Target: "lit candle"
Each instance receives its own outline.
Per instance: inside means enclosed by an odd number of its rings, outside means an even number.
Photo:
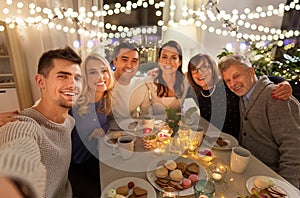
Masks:
[[[172,192],[166,192],[163,194],[163,198],[176,198],[176,194]]]
[[[161,155],[162,151],[160,148],[156,148],[155,150],[154,148],[154,153],[157,155]]]
[[[222,178],[222,174],[218,173],[219,172],[215,172],[212,174],[212,178],[216,181],[220,181]]]

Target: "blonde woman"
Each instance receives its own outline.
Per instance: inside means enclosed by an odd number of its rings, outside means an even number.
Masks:
[[[104,135],[108,129],[109,125],[109,119],[108,117],[111,112],[111,93],[113,85],[113,79],[111,70],[108,61],[97,53],[91,53],[85,60],[82,66],[83,86],[83,90],[77,104],[72,108],[71,113],[75,119],[76,125],[72,132],[72,157],[69,172],[69,177],[73,190],[73,196],[89,198],[95,197],[99,198],[101,194],[99,164],[97,146],[98,148],[98,142],[97,137]]]

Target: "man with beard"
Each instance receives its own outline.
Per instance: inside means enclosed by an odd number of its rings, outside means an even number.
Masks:
[[[82,89],[82,79],[80,67],[81,59],[69,46],[65,48],[47,51],[40,57],[38,65],[38,73],[35,77],[36,83],[41,93],[41,99],[37,105],[24,110],[17,117],[16,121],[8,123],[0,128],[0,175],[4,176],[0,181],[4,180],[4,184],[11,187],[0,191],[0,196],[3,197],[7,195],[1,196],[4,191],[13,193],[11,189],[15,190],[24,197],[72,197],[72,192],[70,184],[68,181],[68,172],[71,156],[71,132],[75,124],[74,120],[68,113],[69,109],[74,105]]]

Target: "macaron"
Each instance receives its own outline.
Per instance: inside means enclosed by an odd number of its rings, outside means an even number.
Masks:
[[[176,169],[177,165],[175,161],[173,160],[167,160],[164,165],[167,169],[171,171]]]
[[[183,177],[183,175],[181,171],[177,169],[175,170],[174,170],[169,173],[170,179],[174,181],[178,181],[179,182]]]
[[[192,181],[191,180],[187,178],[183,178],[182,181],[182,186],[185,188],[190,188],[192,185]]]
[[[193,184],[198,181],[198,175],[194,174],[190,174],[192,175],[189,175],[188,179],[190,179],[192,183]]]

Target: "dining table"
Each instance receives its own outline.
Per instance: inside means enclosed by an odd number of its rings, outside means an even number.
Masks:
[[[145,150],[143,146],[143,137],[136,137],[134,155],[129,159],[124,160],[120,156],[115,154],[114,150],[112,145],[107,144],[107,135],[99,140],[99,150],[100,172],[102,194],[107,192],[102,191],[111,183],[125,177],[134,177],[143,179],[151,183],[147,175],[148,172],[154,171],[160,161],[170,159],[185,158],[197,162],[207,172],[207,179],[211,180],[211,174],[208,169],[209,164],[212,163],[201,159],[198,155],[185,152],[177,155],[168,155],[167,152],[162,154],[157,155],[153,150]],[[248,179],[254,176],[267,176],[279,180],[292,191],[293,198],[300,197],[300,191],[295,187],[253,155],[251,155],[248,165],[244,172],[240,173],[232,172],[230,168],[230,162],[231,148],[227,149],[220,149],[213,146],[210,149],[213,154],[214,160],[219,160],[223,162],[227,169],[227,173],[225,177],[222,181],[215,181],[215,197],[226,198],[235,198],[241,196],[245,196],[250,194],[246,186]],[[188,194],[190,195],[180,195],[180,197],[193,198],[195,197],[193,193]],[[155,188],[158,197],[160,197],[159,190]],[[202,143],[199,147],[203,146],[203,141]],[[113,132],[118,130],[113,130]]]

